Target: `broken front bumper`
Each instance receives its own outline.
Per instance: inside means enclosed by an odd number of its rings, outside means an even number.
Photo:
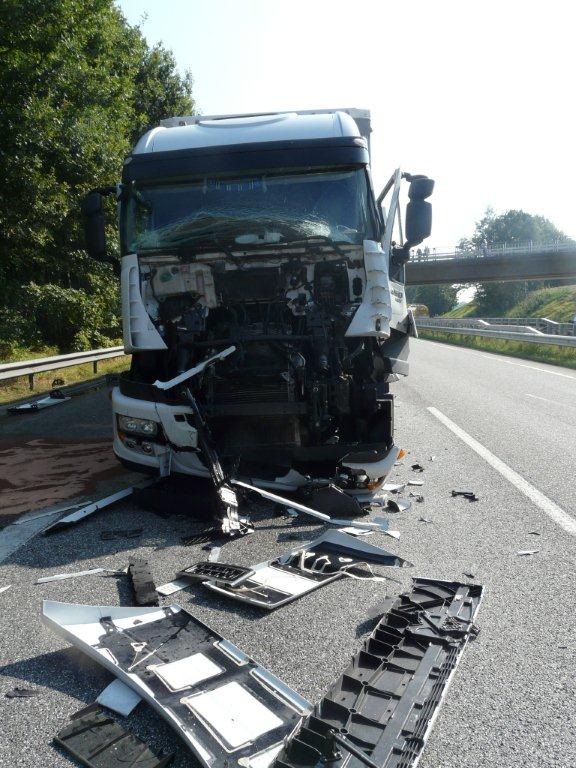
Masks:
[[[80,649],[106,668],[139,694],[174,728],[205,768],[221,768],[235,764],[250,768],[267,768],[281,750],[284,743],[310,709],[310,703],[223,637],[176,605],[163,608],[129,608],[75,605],[50,601],[43,601],[42,622],[60,636]]]
[[[186,417],[191,414],[191,407],[183,405],[172,405],[130,397],[122,393],[116,386],[112,391],[114,442],[114,451],[120,461],[143,471],[165,473],[167,467],[169,472],[202,477],[210,476],[197,451],[197,433]],[[379,489],[394,465],[398,455],[398,448],[394,445],[387,449],[370,445],[342,446],[331,445],[312,448],[304,448],[294,453],[294,461],[300,469],[290,468],[284,475],[271,476],[269,471],[261,473],[251,471],[251,477],[258,486],[288,491],[295,490],[308,482],[306,475],[314,476],[314,464],[332,460],[338,463],[343,474],[363,478],[364,488],[351,486],[348,490],[354,494],[370,494]],[[155,422],[158,426],[158,436],[146,438],[127,435],[118,430],[118,415]]]
[[[358,653],[310,714],[276,760],[274,768],[311,768],[326,763],[333,768],[415,768],[460,658],[470,638],[475,637],[478,631],[474,622],[484,592],[481,585],[416,578],[410,592],[387,600],[386,613]]]

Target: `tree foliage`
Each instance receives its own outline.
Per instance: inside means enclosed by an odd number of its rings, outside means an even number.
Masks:
[[[470,247],[479,248],[506,244],[510,245],[529,243],[536,245],[549,242],[567,240],[566,235],[544,216],[532,215],[521,210],[509,210],[497,216],[490,207],[477,224],[472,237],[461,241],[460,246],[463,250]],[[513,306],[526,297],[529,292],[546,284],[539,281],[519,281],[517,282],[491,282],[478,284],[475,300],[479,316],[502,316]]]
[[[5,0],[0,5],[0,128],[3,142],[0,148],[0,307],[0,333],[9,334],[10,310],[27,316],[27,307],[41,315],[38,290],[45,297],[51,292],[55,303],[68,317],[68,325],[76,328],[74,335],[62,329],[61,337],[50,325],[40,324],[23,341],[48,340],[63,347],[119,337],[117,283],[109,268],[88,261],[79,253],[83,244],[80,213],[81,198],[89,189],[118,182],[123,160],[135,138],[163,117],[193,110],[191,77],[178,75],[173,55],[159,44],[150,49],[138,27],[131,27],[111,0]],[[78,311],[81,303],[94,307],[93,302],[109,301],[108,310]]]
[[[449,311],[456,305],[458,286],[445,285],[432,285],[410,286],[406,289],[408,304],[423,304],[427,306],[431,316],[440,315]]]

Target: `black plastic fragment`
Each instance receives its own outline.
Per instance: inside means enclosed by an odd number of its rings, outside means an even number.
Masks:
[[[215,579],[219,584],[226,585],[235,585],[246,578],[253,574],[253,570],[246,567],[218,562],[202,561],[182,570],[177,573],[177,578],[186,578],[192,581],[205,581]]]
[[[128,569],[128,575],[131,581],[136,604],[142,606],[159,606],[156,588],[148,562],[142,559],[133,559],[130,563]]]
[[[303,486],[299,488],[295,495],[295,499],[315,510],[321,512],[328,514],[333,517],[355,517],[366,515],[367,511],[361,505],[357,499],[333,484],[329,483],[324,485],[316,485],[312,484]]]
[[[472,502],[480,500],[473,491],[463,490],[451,490],[452,497],[456,497],[461,496],[467,499]]]
[[[416,463],[410,466],[413,471],[424,472],[425,467],[418,463]]]
[[[49,393],[49,397],[52,399],[63,400],[63,399],[67,399],[67,397],[63,391],[59,389],[54,389]]]
[[[274,768],[305,768],[327,763],[333,768],[364,765],[373,768],[410,768],[418,762],[434,717],[447,689],[448,683],[467,642],[478,633],[474,622],[484,589],[480,585],[415,578],[412,590],[381,606],[374,606],[372,616],[384,608],[387,612],[344,671],[285,745],[275,762]]]
[[[90,768],[164,768],[172,762],[174,754],[164,756],[156,754],[142,741],[134,735],[127,732],[116,722],[95,705],[91,705],[72,716],[71,723],[59,732],[54,741],[74,756],[81,764]]]
[[[189,546],[211,542],[219,539],[223,539],[223,533],[221,528],[209,528],[200,532],[182,537],[181,541],[185,546]]]
[[[10,698],[30,698],[35,696],[40,695],[41,691],[33,689],[22,688],[20,687],[16,687],[11,690],[5,693],[5,697]]]

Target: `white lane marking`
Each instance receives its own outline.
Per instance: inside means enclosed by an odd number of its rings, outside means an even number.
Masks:
[[[546,398],[527,393],[526,396],[535,399],[543,401],[562,407],[568,407],[572,408],[576,407],[576,405],[567,403],[563,403]]]
[[[505,359],[504,356],[496,353],[491,354],[487,354],[467,348],[461,347],[457,345],[451,345],[441,342],[437,342],[430,340],[423,340],[432,343],[440,344],[445,347],[447,347],[478,356],[494,361],[524,367],[533,370],[570,379],[576,380],[576,376],[570,375],[555,371],[550,370]]]
[[[426,409],[441,422],[497,471],[569,534],[576,537],[576,519],[567,513],[521,476],[493,454],[485,447],[452,421],[440,411],[433,406]]]
[[[0,564],[4,561],[12,554],[18,550],[32,538],[54,522],[53,517],[59,514],[63,514],[71,506],[61,507],[57,505],[54,509],[46,508],[39,513],[27,518],[21,518],[8,525],[0,531]],[[73,507],[78,505],[70,505]]]
[[[503,359],[500,361],[508,364],[526,368],[540,372],[542,372],[574,380],[576,380],[576,376],[573,376],[559,372],[546,369],[542,369],[542,368],[525,364],[514,362],[516,361],[505,360]],[[493,360],[494,356],[484,355],[482,356]]]

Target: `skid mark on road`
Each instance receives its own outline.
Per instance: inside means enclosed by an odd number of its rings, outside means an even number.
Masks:
[[[576,537],[576,520],[510,467],[441,412],[433,406],[426,409],[449,429],[499,473],[552,519],[558,525],[571,535]]]

